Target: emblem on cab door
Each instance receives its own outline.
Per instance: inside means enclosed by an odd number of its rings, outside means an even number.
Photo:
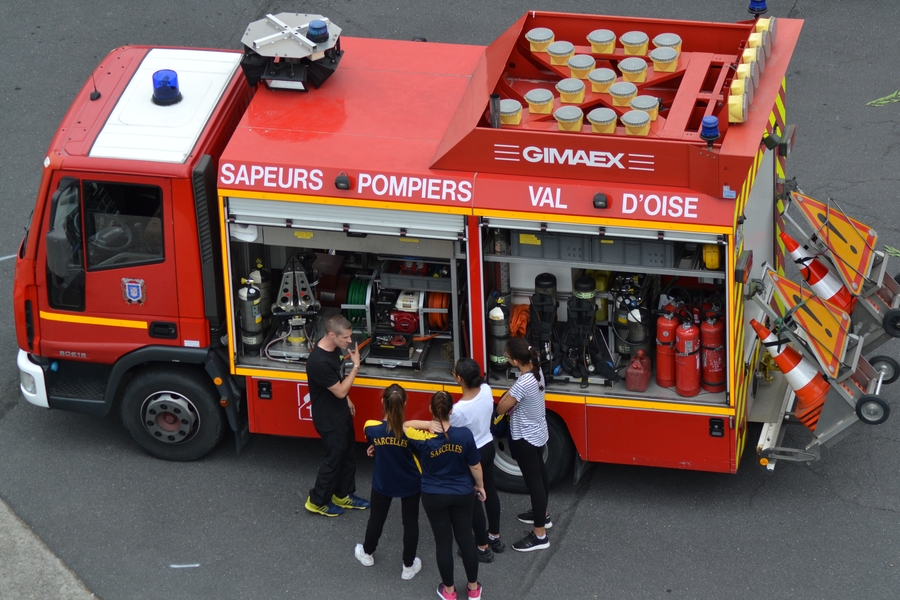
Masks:
[[[128,304],[138,304],[143,305],[146,299],[145,283],[143,279],[122,278],[122,291],[124,300]]]

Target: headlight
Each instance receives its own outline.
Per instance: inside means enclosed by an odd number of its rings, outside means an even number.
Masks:
[[[20,370],[20,382],[22,389],[26,392],[30,394],[36,393],[36,383],[34,377],[30,374]]]

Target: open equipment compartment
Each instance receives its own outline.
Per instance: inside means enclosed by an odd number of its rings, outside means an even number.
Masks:
[[[305,373],[305,362],[313,345],[325,333],[324,321],[338,312],[350,320],[363,360],[362,374],[368,377],[452,382],[450,371],[454,358],[462,355],[459,312],[465,309],[465,219],[457,215],[426,215],[379,209],[357,209],[336,220],[335,207],[311,207],[289,202],[243,198],[225,199],[229,240],[228,251],[235,335],[233,348],[237,367]]]
[[[503,381],[516,378],[518,370],[509,367],[502,352],[504,340],[510,336],[527,337],[540,353],[548,391],[726,405],[727,359],[724,334],[728,299],[723,257],[728,248],[722,236],[689,232],[669,233],[637,229],[616,228],[612,235],[605,229],[581,224],[490,218],[482,221],[490,377],[493,385],[509,385]],[[674,334],[678,330],[696,336],[679,358],[675,346],[658,335],[658,330]],[[651,361],[633,365],[640,354]],[[671,327],[657,326],[658,321],[672,321]]]

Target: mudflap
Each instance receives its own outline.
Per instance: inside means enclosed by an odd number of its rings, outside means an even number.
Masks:
[[[586,475],[593,467],[594,463],[582,460],[577,450],[575,450],[574,469],[574,473],[573,484],[577,485],[584,475]]]
[[[230,427],[234,433],[236,452],[239,454],[244,446],[249,442],[250,436],[249,427],[248,408],[244,392],[239,388],[229,372],[226,361],[218,351],[212,349],[204,361],[204,367],[216,386],[220,396],[220,401],[225,410]]]
[[[239,428],[234,430],[236,454],[240,454],[243,447],[249,443],[250,437],[247,402],[242,402],[240,410],[238,415],[234,415],[239,425]],[[230,423],[232,418],[229,414],[229,421]]]

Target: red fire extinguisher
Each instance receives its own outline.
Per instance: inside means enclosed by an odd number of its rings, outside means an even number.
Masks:
[[[725,329],[723,319],[717,314],[710,314],[708,318],[703,322],[700,328],[701,361],[702,367],[701,385],[703,389],[709,392],[719,392],[724,391],[726,382],[725,369]]]
[[[700,391],[700,359],[699,328],[694,325],[691,318],[687,318],[676,328],[675,347],[675,382],[676,392],[680,395],[686,397],[696,396]]]
[[[671,387],[675,385],[675,333],[679,322],[675,317],[675,305],[669,304],[663,309],[663,313],[657,318],[657,336],[656,340],[657,346],[657,358],[656,381],[660,387]]]
[[[701,295],[693,299],[692,308],[693,320],[694,324],[698,325],[705,319],[705,315],[714,307],[709,300],[704,300],[701,293]]]

